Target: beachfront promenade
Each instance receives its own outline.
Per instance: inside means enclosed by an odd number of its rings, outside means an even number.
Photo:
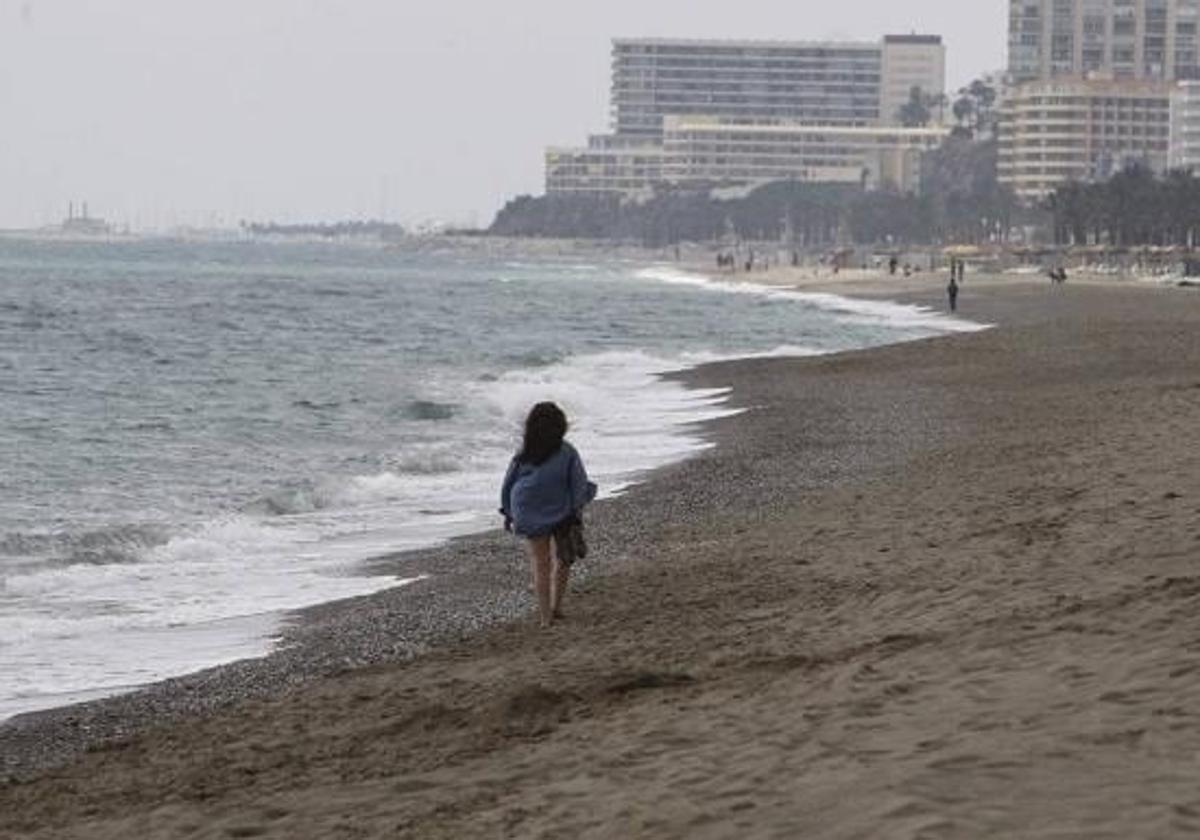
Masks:
[[[698,386],[729,386],[746,413],[711,426],[717,447],[596,508],[593,571],[566,624],[541,634],[527,623],[493,629],[440,647],[410,662],[341,673],[198,718],[183,718],[0,789],[0,837],[67,838],[189,837],[594,838],[1111,838],[1195,836],[1200,827],[1196,764],[1200,746],[1200,460],[1200,292],[1109,283],[1053,288],[1041,279],[992,283],[968,275],[960,304],[963,315],[998,324],[995,330],[825,358],[756,360],[705,367],[683,376]],[[944,275],[910,282],[908,294],[940,306]],[[344,622],[371,621],[379,598],[342,607]],[[88,738],[43,730],[20,741],[31,757],[37,738]],[[516,546],[494,562],[520,571]],[[491,536],[459,546],[506,546]]]

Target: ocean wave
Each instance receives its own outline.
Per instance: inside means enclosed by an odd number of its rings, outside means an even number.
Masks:
[[[458,407],[452,404],[436,402],[429,400],[415,400],[408,403],[401,412],[406,419],[422,422],[429,421],[438,421],[451,419],[458,412]]]
[[[244,513],[274,517],[294,516],[339,509],[348,509],[421,496],[423,483],[431,479],[441,479],[479,468],[481,459],[479,447],[472,448],[461,442],[451,441],[435,444],[414,444],[384,458],[383,470],[368,474],[332,477],[277,489],[247,506]]]
[[[851,322],[882,325],[891,327],[928,329],[938,332],[974,332],[988,329],[989,325],[975,323],[947,315],[922,306],[898,303],[889,301],[852,298],[829,293],[800,291],[793,288],[769,285],[746,281],[718,280],[666,266],[660,266],[640,270],[636,276],[642,279],[673,285],[684,285],[718,293],[760,296],[768,300],[785,300],[845,316]]]
[[[277,490],[261,498],[247,507],[246,512],[274,516],[288,516],[316,511],[325,506],[313,487],[289,487]]]
[[[388,465],[398,473],[418,476],[441,475],[463,471],[475,463],[475,459],[469,454],[465,445],[453,442],[445,442],[436,444],[411,445],[388,459]]]
[[[482,402],[491,406],[508,431],[507,437],[496,441],[497,451],[511,452],[519,443],[521,425],[531,405],[549,399],[562,405],[571,422],[570,439],[580,447],[604,494],[618,493],[647,471],[698,453],[711,445],[695,424],[740,413],[726,404],[729,389],[696,389],[665,379],[663,375],[732,356],[714,354],[659,354],[631,350],[572,356],[548,367],[512,369],[492,383],[479,383]]]
[[[9,533],[0,538],[0,557],[10,558],[6,566],[29,570],[42,568],[59,569],[81,566],[131,565],[143,561],[147,551],[166,542],[170,533],[164,526],[150,525],[123,525],[74,533],[33,534]]]

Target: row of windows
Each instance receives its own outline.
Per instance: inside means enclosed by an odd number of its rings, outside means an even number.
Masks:
[[[671,149],[671,159],[682,157],[692,158],[698,155],[728,155],[742,157],[754,157],[764,155],[778,157],[797,157],[822,156],[847,158],[892,151],[899,152],[921,153],[922,149],[892,150],[835,145],[831,146],[778,146],[774,144],[747,144],[695,143]]]
[[[706,147],[710,148],[727,147],[734,151],[751,151],[765,147],[777,147],[782,143],[790,144],[779,148],[796,153],[812,150],[833,152],[839,149],[890,150],[912,150],[919,151],[936,147],[937,143],[929,142],[905,142],[897,138],[882,138],[870,139],[813,136],[803,139],[773,138],[754,135],[732,134],[717,138],[704,134],[685,132],[679,134],[669,133],[665,139],[666,149],[673,151],[681,147],[692,148]]]
[[[624,64],[613,65],[612,72],[614,76],[656,77],[663,76],[722,76],[780,77],[790,73],[815,73],[820,74],[837,73],[880,77],[883,72],[882,66],[877,63],[790,62],[767,67],[750,66],[741,64],[688,66],[664,65],[643,66]]]
[[[719,58],[693,59],[660,58],[656,59],[630,59],[618,56],[614,62],[614,67],[631,69],[658,70],[669,68],[724,70],[748,70],[771,71],[781,68],[837,67],[856,67],[877,68],[883,63],[880,55],[863,56],[859,55],[842,57],[792,56],[752,61]]]
[[[1140,138],[1127,135],[1123,137],[1113,136],[1102,139],[1076,139],[1072,140],[1060,139],[1024,139],[1017,143],[1009,144],[1004,147],[1013,155],[1020,155],[1031,149],[1051,148],[1084,150],[1091,149],[1124,148],[1154,149],[1165,150],[1168,145],[1165,135],[1158,138]]]
[[[842,168],[861,165],[862,161],[859,157],[845,156],[824,158],[816,157],[759,156],[755,157],[730,157],[719,155],[696,155],[679,161],[673,166],[666,167],[667,170],[691,169],[711,167],[733,167],[740,168],[763,167],[787,167],[802,166],[832,168]]]
[[[877,45],[851,46],[781,45],[766,45],[755,47],[740,47],[715,42],[707,44],[684,45],[670,44],[614,44],[613,51],[618,58],[629,59],[640,57],[661,60],[677,57],[707,56],[724,57],[732,59],[751,59],[768,60],[782,57],[811,56],[826,58],[851,57],[856,58],[878,56],[883,48]]]
[[[1022,112],[1020,123],[1035,123],[1056,122],[1061,124],[1096,125],[1128,123],[1169,123],[1169,113],[1164,111],[1145,114],[1140,112],[1126,112],[1122,113],[1091,111],[1083,110],[1068,111],[1059,110],[1055,111],[1040,111]]]
[[[1108,97],[1104,98],[1085,96],[1029,96],[1015,99],[1015,103],[1025,106],[1052,106],[1056,105],[1081,106],[1103,107],[1109,109],[1115,109],[1144,108],[1152,111],[1166,107],[1166,97],[1147,98]]]
[[[630,103],[617,109],[618,120],[659,119],[666,115],[687,116],[694,115],[701,106],[703,113],[719,116],[739,116],[786,117],[793,114],[800,119],[807,115],[820,115],[824,118],[871,119],[878,115],[878,102],[863,103],[856,108],[838,100],[814,100],[806,102],[771,101],[749,102],[739,99],[724,101],[713,99],[701,101],[693,99],[660,100],[653,103]]]
[[[1158,127],[1137,125],[1101,126],[1094,126],[1075,124],[1051,124],[1023,126],[1016,133],[1023,137],[1044,134],[1102,136],[1107,134],[1141,136],[1167,136],[1169,132],[1169,126]]]
[[[642,82],[623,80],[617,80],[613,88],[613,96],[619,96],[632,92],[676,91],[681,90],[717,90],[741,92],[776,91],[782,93],[803,93],[814,88],[832,91],[859,93],[879,90],[879,79],[871,80],[854,77],[822,76],[810,79],[816,84],[802,84],[796,83],[809,80],[798,80],[789,83],[785,80],[758,80],[752,81],[734,80],[698,79],[691,77],[683,77],[677,80],[650,80]]]

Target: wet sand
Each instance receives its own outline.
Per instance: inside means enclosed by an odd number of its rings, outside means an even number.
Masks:
[[[527,620],[501,621],[525,603],[520,548],[494,534],[450,547],[468,558],[460,604],[468,617],[443,632],[435,588],[331,606],[309,617],[309,668],[247,664],[244,693],[231,688],[215,703],[199,683],[194,710],[167,701],[105,745],[118,712],[70,712],[97,730],[48,758],[36,746],[67,726],[61,717],[38,717],[17,736],[0,731],[7,767],[24,781],[0,786],[0,836],[37,838],[230,837],[791,838],[1109,838],[1194,836],[1200,827],[1200,445],[1200,291],[1104,285],[1051,287],[1040,282],[973,283],[969,274],[960,300],[961,314],[1001,325],[995,330],[831,357],[722,363],[683,375],[698,386],[730,385],[746,414],[711,425],[716,448],[597,508],[592,523],[596,554],[566,623],[543,634]],[[940,304],[942,282],[933,276],[911,298]],[[476,598],[504,602],[481,613]]]

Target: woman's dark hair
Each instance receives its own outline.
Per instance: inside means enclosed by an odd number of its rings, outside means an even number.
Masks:
[[[553,402],[544,402],[535,405],[528,415],[525,425],[523,445],[519,458],[522,462],[539,465],[545,462],[561,448],[568,426],[567,419],[563,411]]]

